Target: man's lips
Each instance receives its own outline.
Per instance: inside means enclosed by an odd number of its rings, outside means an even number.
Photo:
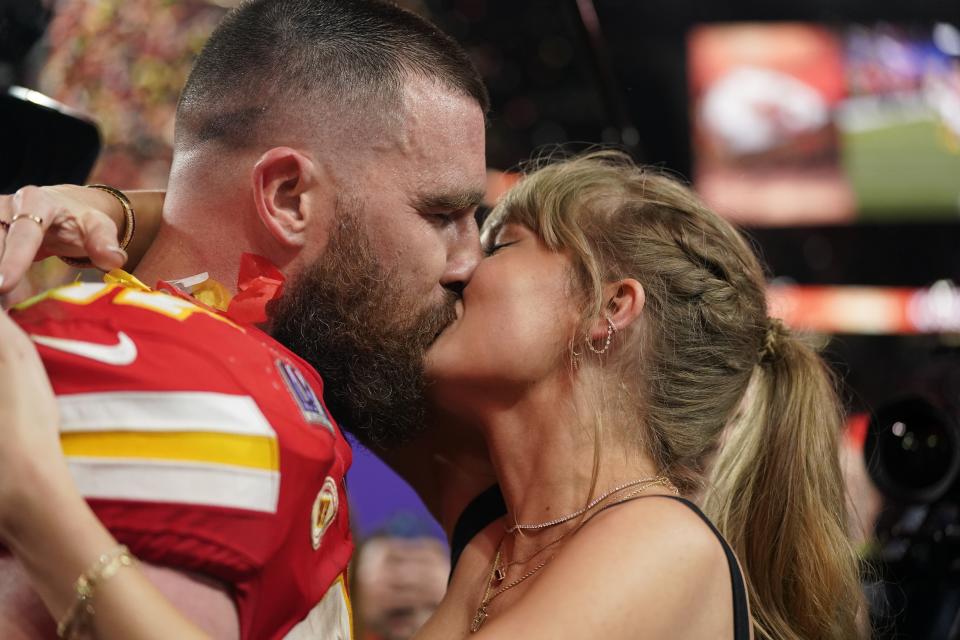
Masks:
[[[454,305],[455,315],[455,319],[439,330],[434,337],[434,342],[449,329],[461,319],[464,311],[464,306],[461,299],[457,299]]]

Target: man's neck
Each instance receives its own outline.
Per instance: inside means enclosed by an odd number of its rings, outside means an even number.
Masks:
[[[469,503],[481,493],[497,482],[483,439],[478,432],[465,432],[466,427],[451,428],[432,426],[413,442],[399,449],[381,454],[382,459],[410,485],[424,502],[430,512],[440,523],[449,540],[452,535],[455,525]]]
[[[216,250],[212,242],[207,246],[197,241],[199,237],[175,226],[164,224],[160,229],[156,238],[134,271],[134,275],[145,284],[153,288],[158,280],[170,280],[184,278],[204,272],[235,294],[241,249],[235,249],[233,254],[225,254]]]

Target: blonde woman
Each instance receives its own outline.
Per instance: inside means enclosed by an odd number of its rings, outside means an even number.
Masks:
[[[845,531],[845,505],[837,454],[841,414],[828,370],[818,357],[767,314],[762,267],[739,233],[673,180],[636,166],[620,153],[600,152],[553,164],[530,175],[496,207],[484,229],[487,255],[464,291],[457,319],[436,341],[427,357],[435,409],[484,433],[509,511],[473,540],[462,556],[443,604],[419,635],[423,638],[769,638],[799,640],[856,638],[861,603],[855,557]],[[137,612],[138,633],[175,614],[145,605],[159,597],[143,590],[136,601],[115,589],[102,604],[108,610]],[[51,439],[37,445],[16,435],[28,424],[53,420],[37,413],[32,402],[3,417],[3,438],[50,457]],[[17,390],[33,364],[0,368],[0,387]],[[12,536],[18,515],[4,508],[1,535]],[[124,616],[101,637],[151,637],[122,632]],[[57,544],[70,546],[72,533],[57,536]],[[4,318],[5,338],[16,334]],[[31,502],[28,512],[45,508]]]
[[[620,154],[600,152],[548,166],[527,177],[495,208],[482,233],[488,254],[464,291],[462,315],[433,345],[428,357],[435,404],[484,431],[508,508],[506,520],[490,526],[459,565],[446,600],[422,634],[424,638],[466,637],[472,627],[483,638],[749,638],[745,584],[755,637],[780,639],[855,638],[860,600],[856,561],[845,529],[844,496],[836,449],[842,418],[828,370],[818,356],[767,315],[762,267],[740,234],[675,181],[639,167]],[[718,533],[688,498],[697,498]]]

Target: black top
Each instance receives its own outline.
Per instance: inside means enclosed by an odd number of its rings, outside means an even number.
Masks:
[[[506,507],[499,485],[494,485],[476,497],[464,510],[455,525],[451,539],[451,575],[464,549],[472,538],[494,521],[506,514]],[[734,554],[728,543],[710,520],[695,504],[684,498],[672,496],[636,496],[625,502],[635,499],[658,497],[663,497],[673,499],[684,504],[703,520],[718,539],[727,559],[732,584],[734,619],[734,640],[750,640],[750,622],[747,596],[744,579]],[[611,507],[621,503],[613,503]]]
[[[749,615],[748,602],[744,579],[732,549],[716,527],[710,520],[695,504],[684,498],[675,496],[654,496],[636,496],[636,498],[644,498],[663,497],[673,499],[686,505],[705,522],[718,539],[722,547],[727,560],[731,576],[733,597],[734,625],[734,640],[750,640],[750,631],[751,625]]]
[[[451,577],[462,552],[473,538],[493,522],[506,515],[507,509],[499,485],[493,485],[473,499],[462,512],[455,525],[450,539],[451,567],[450,573]]]

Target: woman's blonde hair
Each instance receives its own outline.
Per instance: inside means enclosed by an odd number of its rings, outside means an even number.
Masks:
[[[586,297],[582,335],[604,310],[603,285],[633,277],[644,287],[646,301],[641,320],[618,334],[606,361],[640,428],[629,435],[686,495],[703,493],[703,507],[738,554],[746,574],[756,637],[782,640],[847,639],[859,636],[857,622],[861,600],[856,556],[847,533],[845,496],[838,456],[838,443],[843,417],[831,373],[819,356],[767,315],[764,271],[750,246],[732,225],[705,207],[688,188],[658,172],[635,165],[626,155],[613,151],[597,151],[539,168],[506,194],[485,224],[486,232],[506,222],[519,222],[537,231],[549,248],[568,252],[573,259],[577,282]]]

